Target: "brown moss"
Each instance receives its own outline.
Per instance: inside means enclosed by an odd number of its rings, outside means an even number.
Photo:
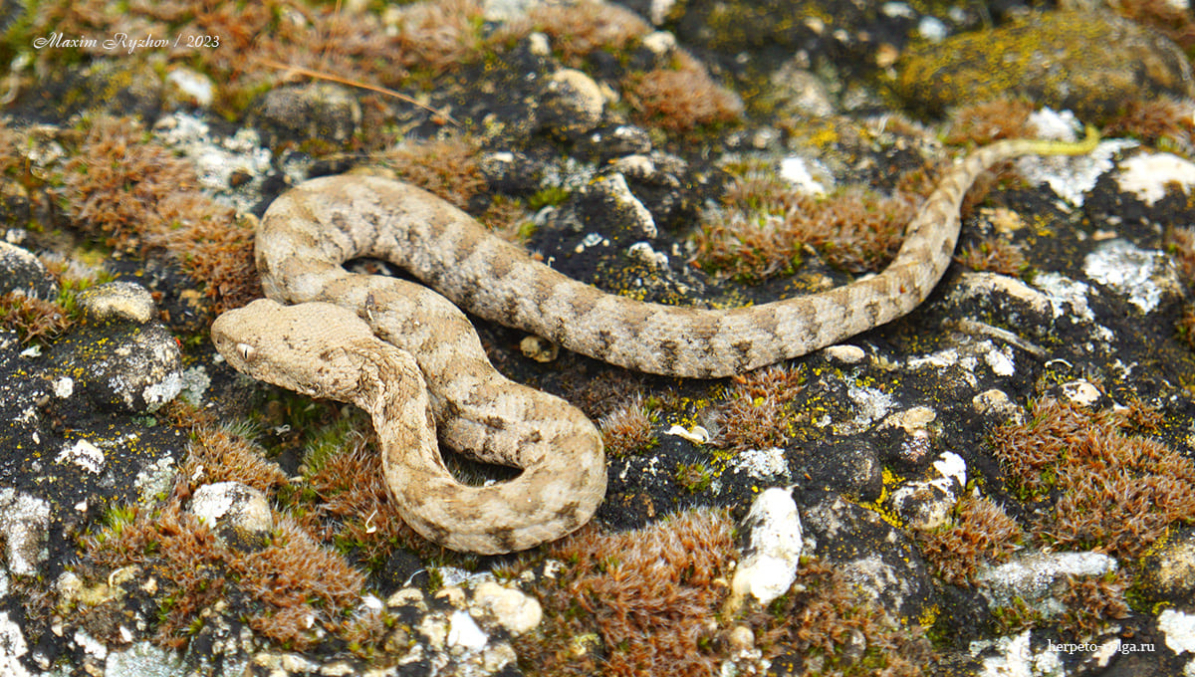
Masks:
[[[678,50],[676,67],[671,69],[656,69],[641,75],[630,75],[622,85],[628,101],[639,114],[641,122],[675,133],[685,133],[699,127],[736,121],[743,113],[743,102],[731,91],[716,84],[702,64],[683,50]]]
[[[287,476],[276,463],[265,459],[265,450],[248,437],[249,430],[243,426],[231,425],[208,425],[198,426],[193,432],[193,438],[188,447],[187,459],[179,467],[179,478],[191,485],[208,484],[227,481],[235,481],[257,489],[268,495],[278,488],[290,484]]]
[[[534,29],[544,33],[552,38],[552,48],[559,54],[562,61],[571,67],[579,67],[590,53],[599,49],[613,53],[621,52],[653,30],[651,26],[632,11],[611,3],[583,0],[576,3],[560,5],[541,5],[532,10],[529,15]]]
[[[1130,136],[1156,148],[1171,149],[1190,155],[1195,147],[1195,123],[1192,119],[1190,105],[1163,98],[1128,101],[1122,110],[1105,125],[1102,134],[1109,137]]]
[[[1036,135],[1028,125],[1029,117],[1035,110],[1034,104],[1026,99],[1010,99],[1002,98],[987,102],[960,108],[952,116],[950,131],[945,140],[947,144],[954,146],[976,145],[983,146],[1002,139],[1031,138]]]
[[[386,152],[384,159],[400,178],[430,192],[462,209],[467,208],[471,199],[486,188],[486,182],[478,166],[477,157],[480,142],[470,137],[455,137],[446,139],[406,142]]]
[[[57,192],[71,221],[86,231],[105,238],[108,245],[124,252],[139,254],[161,250],[176,260],[191,277],[202,284],[217,313],[262,295],[252,256],[252,223],[236,221],[232,209],[217,204],[203,194],[192,166],[165,148],[149,140],[139,123],[127,118],[101,117],[92,122],[74,157],[64,165],[63,185]]]
[[[382,565],[396,548],[406,548],[426,557],[441,556],[442,548],[424,539],[405,524],[392,499],[385,481],[380,454],[377,450],[375,437],[352,433],[344,438],[340,449],[317,460],[316,465],[305,469],[306,483],[302,501],[303,509],[298,520],[303,529],[319,540],[333,542],[343,549],[353,549],[359,559],[371,567]]]
[[[249,625],[261,635],[299,650],[311,645],[317,639],[310,630],[312,620],[333,631],[339,628],[341,613],[352,608],[359,599],[365,577],[348,564],[342,556],[322,548],[289,518],[281,517],[272,542],[267,548],[245,554],[236,564],[241,576],[238,585],[264,608],[249,617]]]
[[[599,421],[598,427],[602,434],[605,450],[611,456],[620,457],[645,451],[658,444],[658,440],[653,434],[653,425],[640,395],[636,395]]]
[[[783,446],[787,441],[798,414],[792,404],[803,387],[804,376],[800,366],[775,365],[732,377],[732,386],[725,399],[709,422],[718,428],[713,440],[716,445],[738,451],[749,449],[764,449]]]
[[[855,273],[880,269],[889,262],[897,250],[905,227],[914,215],[920,197],[900,189],[890,197],[859,187],[849,187],[828,197],[818,197],[795,191],[769,169],[752,164],[740,169],[723,199],[725,209],[708,211],[703,215],[701,229],[695,237],[696,251],[693,263],[708,272],[748,282],[762,281],[783,274],[791,274],[799,263],[806,247],[816,248],[830,265]]]
[[[108,528],[81,538],[82,571],[91,572],[95,580],[105,580],[113,570],[131,565],[139,566],[156,581],[151,595],[158,609],[154,641],[163,646],[181,649],[217,604],[227,604],[240,613],[257,633],[300,651],[317,641],[316,626],[333,632],[340,627],[340,615],[356,604],[365,578],[337,554],[325,550],[304,534],[289,518],[280,517],[271,543],[253,553],[234,549],[218,541],[207,525],[196,517],[181,510],[177,499],[172,500],[158,513],[134,509],[131,521],[114,520]]]
[[[1042,400],[1034,404],[1030,423],[1004,425],[992,433],[993,448],[1005,471],[1010,489],[1022,499],[1049,501],[1051,509],[1038,509],[1031,528],[1034,534],[1065,548],[1086,549],[1097,547],[1121,557],[1136,558],[1158,540],[1174,522],[1189,523],[1195,519],[1195,464],[1156,439],[1122,434],[1120,417],[1052,400]]]
[[[797,584],[763,612],[758,612],[749,620],[756,629],[757,644],[766,657],[774,660],[781,656],[800,656],[806,669],[800,674],[870,677],[876,674],[891,677],[921,676],[930,660],[930,647],[919,627],[903,628],[882,608],[861,597],[842,569],[816,559],[802,562],[797,573]]]
[[[1195,20],[1187,10],[1166,0],[1130,0],[1109,6],[1120,15],[1157,30],[1168,37],[1190,54],[1190,50],[1195,47]]]
[[[74,320],[58,303],[30,297],[22,293],[11,292],[0,296],[0,326],[16,331],[22,342],[26,344],[37,341],[51,341],[66,332],[72,325]]]
[[[1130,584],[1128,577],[1121,569],[1101,576],[1068,576],[1063,594],[1060,601],[1066,608],[1061,618],[1061,626],[1083,636],[1093,636],[1107,630],[1109,622],[1127,617],[1129,608],[1124,595]]]
[[[167,51],[168,58],[201,70],[218,83],[216,112],[236,116],[261,88],[287,75],[268,64],[281,63],[371,85],[389,87],[406,83],[413,71],[430,78],[479,57],[484,46],[480,36],[480,2],[466,0],[417,4],[400,9],[388,28],[375,13],[347,11],[336,5],[320,6],[275,0],[239,3],[199,0],[160,3],[138,0],[116,10],[107,0],[60,1],[40,4],[29,33],[38,36],[61,31],[63,35],[95,37],[99,43],[113,34],[143,35],[217,36],[221,44],[214,48],[177,47]],[[77,51],[87,57],[108,55],[101,45]],[[44,60],[65,58],[56,50],[44,50],[37,55]]]
[[[1176,331],[1180,339],[1191,349],[1195,351],[1195,308],[1186,307],[1176,325]]]
[[[568,563],[565,572],[538,581],[535,591],[544,607],[545,619],[536,636],[527,635],[516,641],[520,667],[530,675],[648,675],[706,676],[716,669],[720,661],[710,648],[719,606],[727,594],[727,567],[733,552],[732,523],[722,514],[696,510],[634,532],[601,535],[593,525],[546,547],[549,555]],[[588,648],[581,640],[596,633],[603,649]]]
[[[981,564],[999,563],[1005,561],[1022,538],[1022,528],[990,499],[969,494],[956,505],[952,522],[948,527],[932,532],[920,532],[916,534],[921,546],[921,552],[935,568],[942,579],[956,585],[969,585]]]
[[[977,243],[965,245],[954,258],[960,264],[977,271],[993,272],[1011,276],[1018,276],[1026,271],[1028,264],[1021,246],[1004,238],[998,237],[983,238]]]

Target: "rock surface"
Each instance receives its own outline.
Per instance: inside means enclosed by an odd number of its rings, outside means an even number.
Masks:
[[[1133,18],[997,6],[719,0],[531,2],[318,5],[131,3],[120,14],[32,3],[0,9],[6,81],[0,144],[0,531],[0,675],[328,675],[783,674],[1176,675],[1195,671],[1192,613],[1193,422],[1190,298],[1195,256],[1189,37],[1195,30],[1185,13]],[[653,378],[612,368],[494,324],[475,322],[490,357],[505,375],[569,399],[602,426],[609,455],[609,492],[593,524],[568,539],[513,558],[468,558],[436,549],[410,533],[389,504],[368,421],[355,410],[249,383],[214,355],[206,331],[214,314],[257,296],[251,233],[266,206],[290,184],[367,164],[444,196],[562,272],[620,295],[715,308],[758,304],[847,282],[890,261],[904,223],[950,156],[1004,135],[1073,136],[1084,122],[1104,124],[1115,135],[1084,158],[1025,158],[983,180],[966,205],[957,260],[927,302],[907,317],[789,363],[715,382]],[[193,29],[221,44],[103,48],[101,36],[183,37]],[[447,463],[470,482],[500,481],[508,474],[449,457]],[[52,35],[96,37],[96,44],[35,45]],[[386,273],[386,265],[361,261],[356,270]],[[626,534],[620,548],[586,549]]]

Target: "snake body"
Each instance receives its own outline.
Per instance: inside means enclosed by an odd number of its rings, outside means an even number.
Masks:
[[[537,334],[576,352],[634,370],[685,377],[723,377],[802,355],[900,317],[923,301],[946,270],[959,235],[961,199],[979,174],[994,163],[1024,154],[1074,154],[1090,151],[1095,139],[1082,142],[1004,141],[976,150],[946,174],[907,229],[905,241],[891,265],[879,274],[827,291],[745,308],[709,310],[650,304],[607,293],[564,276],[493,235],[467,214],[415,186],[376,177],[345,175],[307,180],[272,203],[257,231],[256,263],[268,298],[222,315],[211,328],[215,345],[234,367],[255,377],[314,396],[354,402],[369,413],[382,443],[387,479],[401,514],[417,532],[449,548],[485,553],[517,551],[565,535],[588,521],[605,493],[606,475],[601,436],[581,412],[559,399],[505,379],[489,364],[474,330],[458,306],[489,320]],[[523,474],[507,482],[475,488],[457,483],[445,468],[435,440],[487,461],[522,468]],[[432,288],[395,278],[348,273],[341,263],[356,257],[376,257],[396,264]]]

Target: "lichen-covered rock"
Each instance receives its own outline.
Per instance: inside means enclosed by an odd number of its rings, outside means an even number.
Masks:
[[[584,73],[573,69],[562,69],[547,77],[537,110],[537,122],[547,130],[564,138],[578,137],[596,127],[601,122],[606,98],[596,82]]]
[[[235,547],[250,548],[260,546],[268,537],[274,525],[273,517],[267,497],[262,491],[238,482],[220,482],[200,486],[191,498],[189,510],[208,524],[218,536]]]
[[[45,542],[49,532],[50,504],[43,499],[8,488],[0,488],[0,530],[5,534],[4,545],[5,562],[9,571],[20,576],[37,575],[39,564],[46,560]]]
[[[257,112],[257,125],[269,145],[274,146],[282,143],[313,139],[334,143],[345,142],[358,128],[362,119],[360,105],[345,87],[331,83],[318,82],[308,84],[282,87],[271,89],[263,97]]]
[[[761,493],[752,506],[742,525],[747,534],[747,545],[731,582],[731,597],[727,604],[730,609],[738,608],[751,596],[760,606],[765,607],[788,590],[795,578],[802,548],[801,523],[799,514],[790,492],[779,488],[771,488]]]
[[[797,495],[807,548],[844,572],[863,595],[903,619],[914,621],[932,616],[932,610],[938,600],[927,569],[916,547],[903,533],[886,522],[875,512],[855,505],[832,493],[820,491],[808,491]]]
[[[1118,565],[1116,559],[1104,554],[1091,552],[1059,552],[1053,553],[1033,552],[1003,564],[981,570],[976,577],[992,607],[1009,607],[1018,599],[1035,606],[1048,615],[1060,614],[1065,608],[1059,600],[1060,594],[1056,587],[1065,582],[1068,576],[1100,576],[1117,571]]]
[[[0,240],[0,295],[16,292],[30,297],[46,300],[54,299],[58,292],[58,285],[42,263],[31,252]]]
[[[1168,95],[1182,98],[1195,92],[1190,65],[1179,48],[1164,36],[1107,12],[1060,12],[1035,15],[1021,22],[960,35],[910,50],[899,62],[898,91],[909,107],[938,115],[950,107],[985,101],[1002,96],[1026,96],[1041,105],[1070,109],[1086,118],[1114,114],[1127,100]]]
[[[182,390],[181,353],[178,343],[164,325],[154,319],[152,299],[142,286],[125,283],[112,283],[90,289],[82,301],[92,321],[84,328],[58,343],[54,350],[61,374],[70,379],[101,409],[137,413],[152,413],[173,399]]]
[[[1158,549],[1146,556],[1142,567],[1143,575],[1137,591],[1152,602],[1164,601],[1187,606],[1195,597],[1195,530],[1187,528],[1177,532]]]

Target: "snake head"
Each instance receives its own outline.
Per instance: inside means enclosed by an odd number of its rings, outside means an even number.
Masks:
[[[259,299],[242,308],[224,313],[212,324],[211,335],[216,348],[229,364],[238,371],[253,377],[309,396],[352,402],[361,390],[360,380],[366,355],[360,348],[378,343],[368,325],[351,311],[331,304],[313,303],[285,306],[268,299]]]

